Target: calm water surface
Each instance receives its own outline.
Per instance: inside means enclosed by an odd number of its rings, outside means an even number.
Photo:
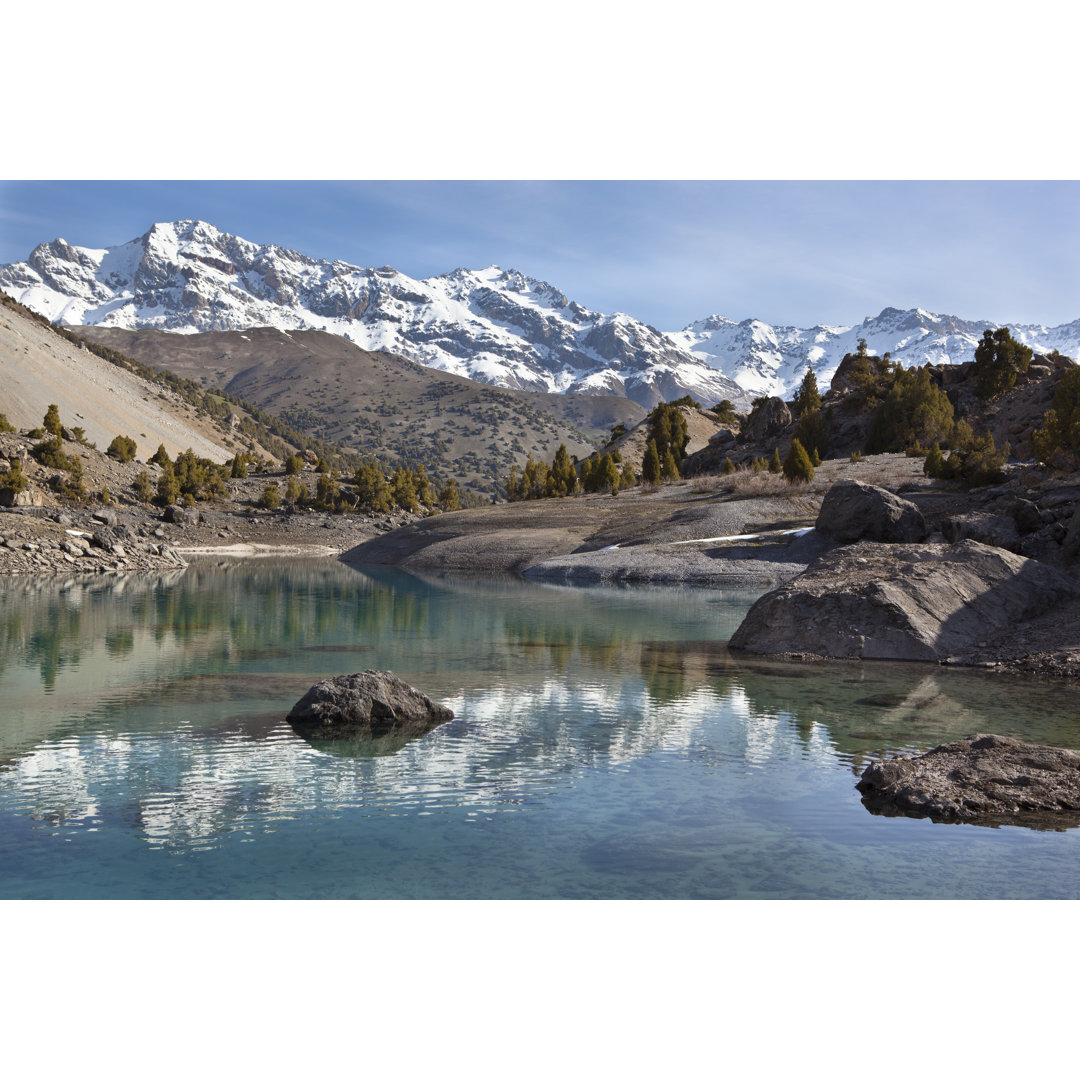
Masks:
[[[425,579],[382,569],[363,570],[321,562],[200,563],[171,576],[100,580],[3,580],[0,603],[0,898],[1077,898],[1080,894],[1080,830],[1043,832],[874,817],[863,808],[854,785],[871,756],[922,750],[967,733],[991,731],[1080,750],[1080,696],[1070,687],[910,665],[790,665],[732,657],[724,645],[755,596],[702,590],[545,587],[516,580]],[[418,740],[396,745],[309,745],[284,720],[290,707],[316,679],[367,668],[390,669],[455,711],[455,720]]]

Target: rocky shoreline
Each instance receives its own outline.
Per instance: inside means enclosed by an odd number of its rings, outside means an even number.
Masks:
[[[430,516],[264,511],[234,503],[186,508],[124,504],[113,507],[15,507],[0,511],[0,574],[139,573],[183,567],[203,554],[253,559],[262,555],[339,557],[345,563],[396,566],[423,573],[511,574],[550,584],[655,584],[766,592],[731,642],[732,647],[765,655],[801,658],[909,659],[1073,678],[1080,676],[1080,487],[1023,470],[1000,487],[966,492],[930,484],[921,476],[920,461],[889,454],[862,471],[846,462],[827,462],[816,485],[783,485],[747,492],[725,488],[721,477],[619,493],[498,505]],[[867,504],[842,505],[843,492],[871,492]],[[852,475],[884,480],[888,488],[852,481]]]

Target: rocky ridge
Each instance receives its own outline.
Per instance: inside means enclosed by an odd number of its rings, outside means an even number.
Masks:
[[[548,392],[623,395],[647,407],[689,393],[711,405],[726,397],[739,405],[760,394],[788,396],[810,369],[824,386],[862,337],[874,355],[889,353],[906,367],[926,364],[955,365],[970,361],[983,332],[1001,323],[888,307],[857,325],[798,328],[712,315],[677,331],[662,331],[623,313],[605,314],[589,311],[549,283],[494,266],[479,270],[459,269],[427,279],[413,279],[388,266],[364,269],[341,261],[317,260],[273,244],[256,244],[197,220],[156,223],[142,237],[103,250],[78,247],[60,239],[38,245],[26,261],[0,267],[0,288],[54,320],[71,325],[96,325],[133,329],[156,328],[186,333],[271,326],[286,330],[316,329],[342,335],[367,350],[382,350],[484,383]],[[1080,319],[1060,326],[1009,325],[1015,337],[1039,352],[1080,356]]]
[[[543,392],[622,395],[648,407],[689,393],[712,403],[724,398],[740,401],[747,396],[736,383],[683,349],[658,330],[622,313],[607,315],[589,311],[546,282],[494,266],[478,271],[462,269],[420,281],[389,267],[363,269],[340,261],[317,260],[272,244],[256,244],[196,220],[157,223],[136,240],[107,249],[86,249],[58,240],[37,246],[26,262],[0,267],[0,288],[48,318],[67,325],[98,325],[131,329],[155,328],[187,333],[271,326],[284,330],[324,330],[346,337],[366,350],[387,352],[484,383]]]

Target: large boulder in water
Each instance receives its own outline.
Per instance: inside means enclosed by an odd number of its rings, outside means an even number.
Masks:
[[[953,545],[905,545],[864,543],[836,548],[817,559],[799,576],[757,600],[731,639],[730,647],[760,654],[807,654],[835,658],[939,661],[978,648],[1013,629],[1021,622],[1080,597],[1080,585],[1058,569],[1003,550],[969,540]]]
[[[915,504],[896,495],[886,489],[854,480],[845,480],[832,485],[824,497],[815,526],[816,531],[842,543],[866,540],[890,543],[916,543],[926,539],[927,529],[922,513]]]
[[[857,786],[869,811],[887,816],[928,817],[935,820],[992,825],[1007,823],[1039,828],[1063,829],[1080,823],[1080,754],[1069,750],[1021,742],[1015,739],[991,734],[980,734],[939,746],[925,754],[870,763]]]
[[[453,711],[434,702],[421,692],[405,683],[391,672],[368,670],[360,673],[329,678],[314,685],[291,710],[287,718],[298,734],[310,739],[375,739],[387,735],[418,736],[453,718]]]

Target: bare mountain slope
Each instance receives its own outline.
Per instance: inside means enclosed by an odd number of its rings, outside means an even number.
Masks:
[[[616,423],[634,423],[646,410],[622,396],[538,394],[482,385],[463,377],[427,368],[388,353],[367,351],[334,334],[317,331],[286,331],[267,327],[186,335],[154,330],[133,331],[96,326],[76,328],[80,335],[130,356],[144,364],[226,392],[256,404],[309,433],[391,463],[401,460],[424,465],[433,476],[453,476],[484,492],[529,455],[551,459],[561,442],[572,455],[587,456]]]
[[[175,394],[66,341],[52,330],[6,304],[0,307],[0,410],[16,428],[39,428],[49,404],[57,404],[63,424],[84,428],[87,439],[104,451],[116,435],[126,435],[136,440],[138,456],[145,461],[162,443],[172,457],[190,447],[200,456],[223,463],[236,453],[225,444],[225,435],[209,417],[200,417]]]

